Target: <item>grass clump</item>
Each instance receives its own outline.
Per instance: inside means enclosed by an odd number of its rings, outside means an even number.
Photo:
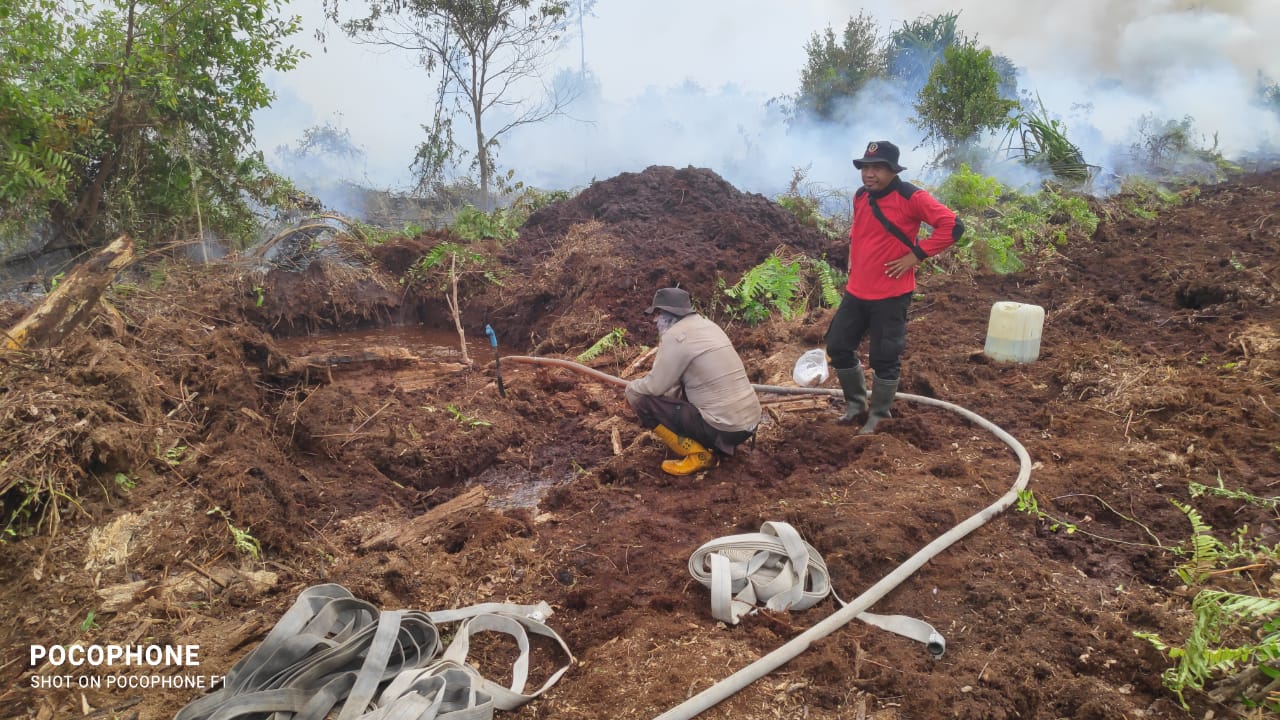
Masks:
[[[1008,135],[1006,139],[1006,151],[1028,165],[1042,169],[1058,181],[1077,187],[1087,186],[1096,168],[1087,163],[1080,148],[1068,139],[1064,123],[1050,117],[1042,101],[1037,98],[1037,109],[1029,109],[1024,107],[1010,122]]]

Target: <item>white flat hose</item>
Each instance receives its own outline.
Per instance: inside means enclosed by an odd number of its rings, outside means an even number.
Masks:
[[[948,409],[986,429],[1010,447],[1018,458],[1020,465],[1017,477],[1011,488],[991,505],[971,516],[931,542],[874,585],[823,620],[773,651],[659,716],[654,720],[687,720],[714,706],[801,654],[815,641],[827,636],[852,621],[899,585],[936,555],[1007,509],[1027,486],[1031,471],[1031,459],[1025,448],[1006,431],[968,409],[938,399],[898,392],[895,398]],[[506,359],[534,364],[556,365],[592,375],[607,382],[625,387],[626,381],[574,362],[560,359],[512,356]],[[752,385],[757,392],[794,395],[801,394],[842,396],[842,391],[835,389],[782,386]]]
[[[896,398],[944,408],[957,413],[988,430],[1009,446],[1018,457],[1020,466],[1017,478],[1010,490],[991,505],[968,518],[931,542],[870,588],[831,615],[778,648],[747,666],[657,717],[655,720],[683,720],[691,718],[721,702],[804,652],[811,643],[828,635],[852,621],[895,588],[937,554],[967,535],[1006,509],[1016,501],[1019,492],[1027,486],[1031,470],[1031,460],[1025,448],[1012,436],[986,419],[964,408],[936,399],[898,392]],[[788,394],[842,394],[838,390],[761,386],[754,386],[758,391]]]

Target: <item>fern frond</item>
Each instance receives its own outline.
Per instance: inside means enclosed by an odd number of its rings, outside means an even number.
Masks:
[[[784,247],[778,249],[763,261],[743,274],[742,278],[734,285],[723,289],[726,296],[737,302],[733,312],[753,324],[761,322],[776,310],[785,320],[791,320],[803,314],[809,306],[815,287],[821,297],[813,301],[830,306],[838,305],[842,297],[844,277],[822,259],[813,259],[802,254],[790,253]],[[816,277],[816,282],[809,280],[809,276]]]
[[[824,257],[817,259],[810,259],[810,263],[817,278],[823,304],[829,307],[837,307],[841,300],[843,295],[843,288],[846,278],[826,261]]]
[[[1165,686],[1176,694],[1184,708],[1188,707],[1183,693],[1188,689],[1200,691],[1216,676],[1232,673],[1239,667],[1273,661],[1280,657],[1280,633],[1271,631],[1255,645],[1246,643],[1238,646],[1221,646],[1222,637],[1233,628],[1244,629],[1265,620],[1264,628],[1272,628],[1279,623],[1277,617],[1280,613],[1280,599],[1265,598],[1215,590],[1204,590],[1197,595],[1192,604],[1194,623],[1183,647],[1169,647],[1154,633],[1133,633],[1137,637],[1146,639],[1157,649],[1167,654],[1176,664],[1162,673],[1162,680]]]
[[[622,347],[625,343],[624,339],[626,332],[625,328],[615,328],[600,339],[584,352],[577,356],[578,362],[583,363],[591,361],[607,351]]]
[[[1174,505],[1186,515],[1192,527],[1192,535],[1189,542],[1189,558],[1175,568],[1175,572],[1185,585],[1195,585],[1203,582],[1209,577],[1209,573],[1217,567],[1225,549],[1224,544],[1212,535],[1212,527],[1206,523],[1200,513],[1194,507],[1171,500]]]

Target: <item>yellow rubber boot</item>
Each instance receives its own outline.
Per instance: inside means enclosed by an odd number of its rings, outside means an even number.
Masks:
[[[654,435],[664,442],[670,450],[682,458],[687,456],[697,449],[705,451],[703,447],[691,439],[679,436],[673,431],[659,423],[652,431]]]
[[[680,438],[691,446],[692,450],[681,460],[668,460],[663,462],[661,466],[663,471],[673,476],[686,476],[715,466],[716,462],[713,453],[697,442],[691,439]]]

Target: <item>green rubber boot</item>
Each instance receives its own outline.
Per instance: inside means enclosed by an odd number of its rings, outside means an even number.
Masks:
[[[872,434],[881,420],[892,417],[890,409],[899,384],[898,380],[884,380],[873,376],[873,384],[870,398],[868,419],[858,434],[863,435]]]
[[[845,413],[837,420],[837,424],[852,425],[856,418],[867,410],[868,404],[865,377],[860,365],[846,369],[834,369],[842,389],[846,404]]]

